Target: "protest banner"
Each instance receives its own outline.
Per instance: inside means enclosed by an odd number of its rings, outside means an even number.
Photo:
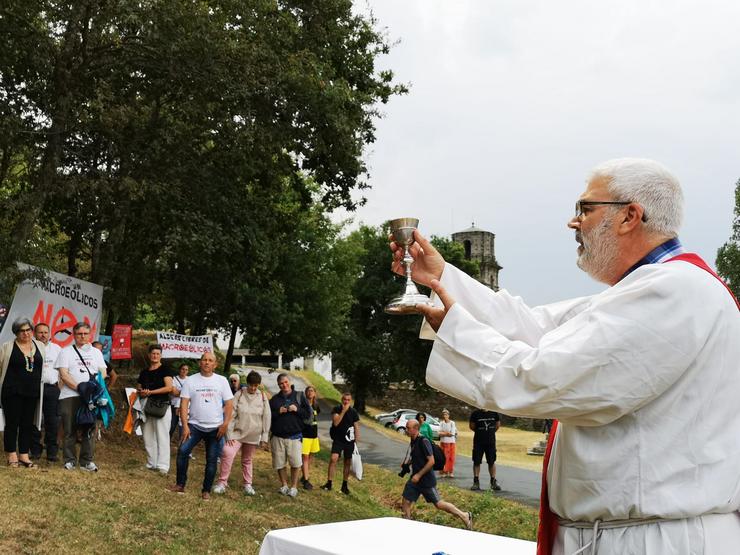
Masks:
[[[112,329],[111,344],[111,360],[130,360],[132,357],[131,341],[132,335],[132,324],[115,324]]]
[[[213,352],[213,339],[211,335],[193,336],[157,331],[157,343],[162,346],[162,358],[200,358],[204,352]]]
[[[96,338],[99,330],[102,310],[103,287],[99,285],[62,274],[19,263],[19,269],[31,272],[34,277],[23,281],[18,285],[6,321],[11,323],[22,317],[31,319],[34,325],[44,323],[49,324],[51,341],[64,348],[73,342],[72,328],[79,322],[84,322],[91,326],[91,341]],[[0,333],[0,345],[14,337],[11,325],[5,325]]]

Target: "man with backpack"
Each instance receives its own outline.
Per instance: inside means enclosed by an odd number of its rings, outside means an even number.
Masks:
[[[76,448],[78,430],[82,432],[79,456],[79,469],[97,473],[98,469],[94,461],[95,434],[92,433],[95,425],[81,427],[76,418],[82,402],[79,390],[80,384],[95,380],[95,374],[99,373],[106,378],[106,367],[102,353],[91,345],[91,328],[87,323],[79,322],[73,326],[74,343],[62,349],[55,363],[62,385],[59,396],[59,410],[64,429],[63,455],[65,460],[64,469],[73,471],[78,463]]]
[[[416,502],[420,495],[428,502],[433,504],[436,508],[458,517],[465,525],[467,529],[472,529],[473,523],[473,515],[469,512],[463,512],[451,503],[442,500],[436,486],[436,477],[434,473],[435,457],[432,442],[427,438],[419,435],[419,422],[413,419],[407,421],[406,432],[410,439],[409,454],[403,462],[401,476],[405,474],[410,465],[411,475],[404,487],[402,503],[403,518],[411,519],[411,506]]]

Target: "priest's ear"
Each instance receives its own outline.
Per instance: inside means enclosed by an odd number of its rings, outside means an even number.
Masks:
[[[644,213],[644,209],[639,203],[629,203],[621,213],[623,219],[622,220],[618,228],[618,233],[624,235],[632,232],[642,223],[646,222],[647,219]]]

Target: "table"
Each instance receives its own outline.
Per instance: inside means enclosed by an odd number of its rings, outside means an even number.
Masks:
[[[537,545],[533,542],[460,529],[391,517],[381,518],[313,525],[271,531],[264,537],[259,555],[376,555],[380,554],[405,555],[430,555],[441,552],[450,555],[535,555]]]

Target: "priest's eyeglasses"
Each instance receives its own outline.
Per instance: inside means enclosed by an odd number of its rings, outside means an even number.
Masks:
[[[633,203],[630,201],[596,201],[580,200],[575,202],[575,219],[580,220],[584,215],[584,207],[589,206],[610,205],[625,206]],[[642,218],[643,223],[647,221],[647,217],[644,211],[643,213]]]

